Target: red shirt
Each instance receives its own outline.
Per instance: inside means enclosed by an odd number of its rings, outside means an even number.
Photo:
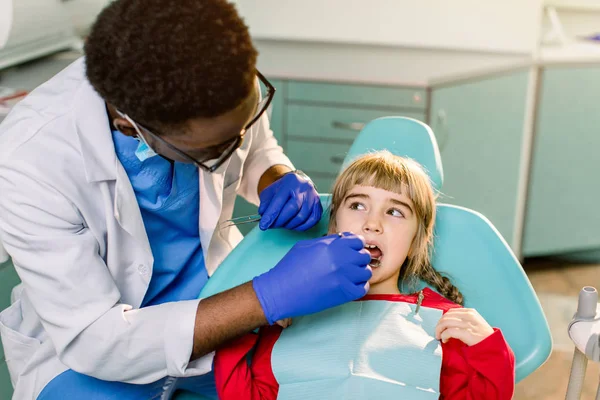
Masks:
[[[494,329],[494,333],[476,345],[468,346],[459,340],[451,339],[446,343],[442,343],[442,362],[440,382],[440,399],[498,400],[511,399],[514,391],[515,377],[515,362],[514,355],[499,329]],[[215,377],[219,400],[276,400],[279,386],[271,369],[271,352],[283,329],[277,326],[269,326],[260,329],[259,334],[248,334],[238,339],[216,352],[214,363]],[[426,287],[422,306],[439,309],[445,312],[452,308],[461,307]],[[417,295],[367,295],[360,301],[379,300],[402,302],[417,304]],[[247,361],[248,352],[255,347],[250,366]]]

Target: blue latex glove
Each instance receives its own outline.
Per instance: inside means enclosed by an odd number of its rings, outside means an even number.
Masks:
[[[299,231],[304,231],[312,227],[320,221],[323,209],[318,195],[314,187],[310,182],[294,173],[288,173],[263,190],[260,195],[260,204],[258,212],[261,216],[259,226],[262,231],[272,228],[282,228]]]
[[[371,260],[370,253],[364,249],[364,238],[346,232],[342,238],[337,234],[310,240],[299,241],[273,269],[253,279],[253,287],[269,323],[272,324],[281,319],[315,313],[363,297],[368,291],[368,281],[373,274],[368,264]]]

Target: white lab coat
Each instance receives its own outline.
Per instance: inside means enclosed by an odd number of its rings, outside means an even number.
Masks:
[[[167,375],[178,377],[198,375],[210,371],[213,354],[190,363],[195,315],[199,300],[170,303],[139,309],[152,275],[153,258],[138,204],[126,173],[116,156],[104,103],[85,78],[85,60],[80,59],[33,92],[17,106],[0,127],[0,235],[23,282],[15,292],[12,306],[0,314],[0,331],[16,399],[35,399],[48,382],[68,368],[102,379],[141,384],[155,381]],[[268,119],[265,115],[247,134],[243,144],[228,161],[213,174],[200,170],[200,239],[207,269],[210,275],[242,237],[237,228],[215,229],[218,223],[231,217],[237,192],[253,203],[258,203],[257,187],[259,179],[268,168],[277,164],[292,166],[269,129]]]

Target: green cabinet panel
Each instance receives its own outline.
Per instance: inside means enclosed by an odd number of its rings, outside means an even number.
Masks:
[[[600,96],[600,67],[552,67],[543,72],[531,174],[524,239],[524,255],[537,255],[600,248],[600,210],[599,206],[600,188],[598,174],[600,170],[600,114],[597,109]]]
[[[9,261],[0,265],[0,310],[7,308],[10,304],[10,298],[11,292],[13,287],[20,283],[20,280],[10,260]]]
[[[441,201],[466,207],[482,213],[491,221],[510,245],[513,236],[517,199],[518,183],[528,77],[526,70],[507,75],[469,82],[461,83],[455,86],[434,88],[432,92],[431,117],[431,126],[436,136],[440,147],[444,172],[444,180]]]
[[[10,298],[12,289],[21,282],[15,270],[11,261],[9,261],[0,265],[0,311],[5,309],[10,306]],[[4,357],[3,349],[0,345],[0,361],[2,361]],[[1,383],[1,377],[0,380]]]
[[[344,108],[321,105],[306,105],[288,104],[287,109],[287,114],[286,131],[288,144],[291,137],[344,140],[350,143],[356,138],[363,125],[377,118],[396,115],[409,117],[421,120],[425,119],[425,112],[403,112],[378,109]]]
[[[305,82],[289,82],[289,92],[288,97],[289,101],[293,102],[297,101],[342,104],[363,105],[371,107],[376,106],[388,108],[412,108],[425,110],[427,102],[426,100],[427,92],[425,88],[408,88],[343,84],[327,83]]]
[[[295,167],[304,171],[308,174],[313,173],[337,176],[339,172],[345,157],[352,143],[335,143],[304,141],[288,139],[289,148],[287,154],[295,166]]]
[[[270,127],[274,134],[280,145],[284,146],[284,114],[286,86],[286,82],[279,80],[271,80],[271,82],[276,89],[274,97],[269,110],[270,122]]]
[[[10,260],[6,263],[0,264],[0,310],[3,310],[10,305],[10,297],[12,289],[21,282]],[[10,377],[8,371],[4,358],[4,352],[2,347],[0,344],[0,399],[9,399],[12,397],[13,389],[10,381]]]
[[[332,192],[333,186],[337,175],[323,175],[317,174],[311,173],[313,174],[307,174],[310,176],[317,188],[318,192],[323,194]]]
[[[13,392],[12,383],[11,385],[10,377],[7,366],[2,357],[0,360],[0,399],[6,400],[11,399]]]

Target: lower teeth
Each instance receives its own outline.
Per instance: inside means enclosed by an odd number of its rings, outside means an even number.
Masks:
[[[378,259],[371,259],[371,262],[369,264],[370,266],[375,267],[379,267],[380,263],[380,260]]]

